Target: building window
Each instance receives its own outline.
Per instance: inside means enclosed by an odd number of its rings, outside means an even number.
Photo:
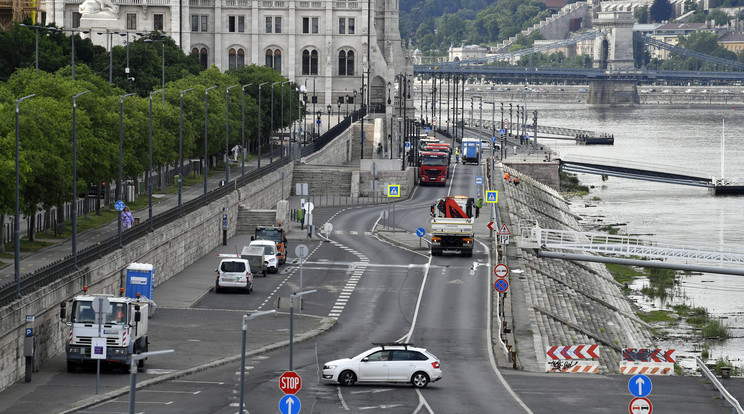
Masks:
[[[228,31],[231,32],[235,32],[236,30],[236,20],[235,16],[229,16],[228,19]]]
[[[319,18],[315,17],[314,16],[311,20],[312,26],[312,33],[317,34],[319,31]]]
[[[196,32],[198,32],[199,28],[199,16],[194,15],[194,16],[191,17],[191,31]]]
[[[317,50],[307,50],[307,49],[302,52],[302,75],[318,75],[318,54]]]
[[[242,32],[241,33],[245,31],[245,17],[243,16],[238,16],[238,32]]]
[[[276,17],[274,18],[275,22],[275,33],[282,33],[282,18],[280,17]]]
[[[355,34],[355,18],[349,18],[348,21],[348,34]]]
[[[132,13],[127,13],[126,18],[127,26],[127,30],[135,30],[137,29],[136,20],[136,14]]]
[[[272,29],[273,25],[272,22],[273,18],[271,17],[266,17],[266,33],[272,33]]]
[[[164,25],[164,15],[162,14],[154,14],[153,19],[154,23],[154,27],[153,30],[156,31],[163,31]]]
[[[273,50],[268,48],[265,53],[265,66],[268,67],[274,68],[277,72],[281,73],[281,52],[279,49]]]
[[[245,53],[243,49],[238,49],[238,57],[237,66],[240,67],[244,66],[245,64]]]
[[[302,20],[302,33],[306,34],[309,33],[309,18],[307,17],[303,17]]]
[[[302,23],[302,33],[308,34],[310,33],[317,34],[319,30],[319,19],[316,17],[304,17]]]
[[[342,18],[344,17],[340,18],[339,19],[339,30],[338,28],[339,34],[345,34],[346,18]]]
[[[204,15],[202,16],[201,17],[201,31],[203,32],[207,32],[208,30],[208,16]],[[204,49],[203,50],[206,54],[206,49]]]
[[[232,47],[229,51],[228,68],[231,69],[235,69],[236,67],[236,50]]]
[[[354,52],[341,50],[338,56],[338,76],[354,76]]]
[[[207,59],[208,57],[206,48],[202,48],[201,50],[197,48],[193,48],[191,52],[191,53],[199,58],[202,68],[206,69],[207,67]]]
[[[72,27],[75,28],[79,28],[80,26],[81,13],[77,12],[72,12]]]

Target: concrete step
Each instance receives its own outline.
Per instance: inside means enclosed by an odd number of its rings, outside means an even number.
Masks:
[[[241,205],[238,212],[237,234],[254,234],[256,226],[265,225],[272,225],[276,224],[276,210],[253,210]]]

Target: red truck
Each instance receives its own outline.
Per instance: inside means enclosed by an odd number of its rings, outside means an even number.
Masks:
[[[428,151],[423,151],[421,155],[419,170],[419,184],[437,184],[442,186],[446,185],[448,175],[448,163],[447,154],[442,152]]]

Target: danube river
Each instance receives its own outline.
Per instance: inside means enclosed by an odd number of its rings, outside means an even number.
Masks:
[[[528,111],[538,110],[539,125],[574,128],[614,134],[615,146],[584,146],[548,138],[537,141],[548,145],[562,157],[596,157],[617,160],[655,168],[668,165],[674,171],[686,170],[696,175],[721,177],[721,136],[725,131],[725,178],[744,178],[744,107],[684,107],[648,106],[636,108],[592,109],[582,104],[552,104],[527,102]],[[744,196],[716,197],[708,189],[610,177],[605,183],[599,176],[580,174],[581,183],[592,187],[590,195],[581,200],[571,200],[576,212],[589,221],[600,221],[609,224],[623,223],[620,232],[656,239],[670,240],[704,249],[708,246],[725,245],[740,253],[744,253]],[[694,274],[680,278],[680,287],[671,301],[707,308],[713,316],[724,318],[724,323],[730,326],[733,337],[726,342],[712,342],[711,357],[728,357],[738,366],[744,366],[740,356],[744,354],[744,277],[714,274]],[[665,344],[682,352],[697,349],[696,341],[677,340]],[[639,305],[661,307],[666,304],[650,302],[638,297]]]

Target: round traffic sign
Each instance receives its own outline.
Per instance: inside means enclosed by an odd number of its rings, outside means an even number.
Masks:
[[[651,393],[652,389],[652,382],[650,378],[642,374],[637,374],[630,378],[628,384],[628,389],[631,394],[632,395],[639,398],[645,397]]]
[[[285,371],[279,378],[279,388],[286,394],[295,394],[301,389],[302,383],[301,377],[296,372],[292,371]]]
[[[509,286],[508,282],[504,279],[498,279],[494,284],[494,286],[495,290],[501,293],[503,293],[507,291]]]
[[[418,237],[423,237],[425,234],[426,233],[424,228],[420,227],[416,230],[416,233]]]
[[[119,200],[115,202],[115,209],[118,211],[123,211],[126,206],[124,202],[120,200]]]
[[[300,244],[296,246],[295,251],[296,256],[300,258],[304,258],[307,257],[309,250],[307,246],[303,244]]]
[[[96,296],[93,300],[92,305],[92,309],[97,313],[106,313],[110,307],[110,302],[108,298],[104,296]]]
[[[630,414],[651,414],[653,410],[653,406],[648,398],[638,397],[631,400],[628,407]]]
[[[504,264],[497,264],[494,269],[494,273],[497,277],[502,278],[508,275],[509,271],[508,267]]]

